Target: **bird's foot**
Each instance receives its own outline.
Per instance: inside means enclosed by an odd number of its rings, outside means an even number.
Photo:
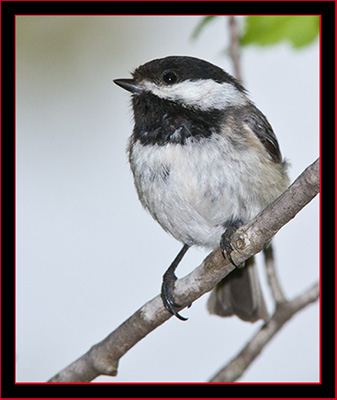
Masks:
[[[171,314],[175,316],[179,319],[185,321],[188,319],[180,315],[177,310],[182,306],[178,304],[177,304],[174,299],[173,293],[175,282],[177,278],[174,273],[168,270],[164,275],[163,277],[163,281],[161,289],[161,296],[165,307]]]
[[[233,237],[234,234],[237,230],[241,224],[234,224],[227,227],[221,238],[220,244],[220,248],[224,257],[228,259],[236,268],[241,268],[245,265],[244,263],[237,265],[233,260],[231,254],[233,252],[233,248],[231,245],[231,241]]]

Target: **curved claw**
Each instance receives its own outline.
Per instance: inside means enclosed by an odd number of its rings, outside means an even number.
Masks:
[[[177,312],[176,309],[180,308],[180,305],[177,304],[166,297],[165,298],[162,292],[161,296],[165,307],[171,314],[175,316],[179,319],[183,321],[189,320],[187,319],[189,318],[184,317]]]
[[[220,246],[223,256],[229,260],[237,269],[241,266],[236,265],[233,260],[231,256],[233,249],[230,243],[232,236],[237,229],[237,227],[235,226],[231,226],[226,229],[225,233],[221,236]]]
[[[190,247],[185,243],[183,247],[180,251],[163,276],[163,281],[161,289],[161,296],[165,307],[168,311],[179,319],[185,321],[188,319],[180,315],[177,310],[182,306],[178,304],[174,301],[173,291],[175,282],[177,278],[174,272],[186,252]]]
[[[177,279],[175,275],[164,275],[163,280],[163,282],[161,290],[161,296],[165,307],[171,314],[175,316],[179,319],[183,321],[189,320],[186,318],[180,315],[177,311],[181,306],[174,301],[174,298],[172,292],[174,287],[174,283],[176,279]]]
[[[238,268],[238,267],[234,262],[231,256],[231,253],[233,250],[231,246],[225,247],[226,246],[222,247],[221,246],[222,255],[229,260],[232,265],[234,265],[234,267]]]

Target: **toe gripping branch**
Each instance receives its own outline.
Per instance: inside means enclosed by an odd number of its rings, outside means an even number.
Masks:
[[[232,251],[233,253],[233,248],[231,245],[231,241],[233,237],[234,234],[237,230],[243,223],[241,221],[232,224],[226,227],[226,229],[221,238],[220,245],[221,250],[224,257],[228,259],[236,268],[240,268],[242,264],[238,265],[235,264],[231,256]]]
[[[163,301],[164,306],[171,314],[175,316],[179,319],[185,321],[188,319],[180,315],[178,311],[181,307],[181,305],[175,302],[173,294],[174,289],[177,278],[175,274],[175,270],[183,257],[189,248],[189,246],[185,244],[163,276],[163,281],[161,289],[161,297]],[[221,238],[220,245],[221,250],[224,257],[228,259],[236,268],[240,268],[241,265],[236,265],[233,260],[231,256],[233,249],[230,243],[233,235],[242,224],[241,220],[233,222],[225,227],[227,228]]]
[[[181,307],[181,305],[177,304],[174,299],[173,293],[175,282],[177,279],[175,272],[176,268],[187,251],[189,246],[185,244],[174,260],[163,276],[163,281],[161,289],[161,296],[165,307],[171,314],[175,316],[179,319],[185,321],[188,319],[180,315],[178,311]]]

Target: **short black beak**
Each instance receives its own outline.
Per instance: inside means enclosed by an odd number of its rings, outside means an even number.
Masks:
[[[133,79],[117,79],[113,81],[113,82],[124,89],[132,93],[140,93],[142,90],[138,82]]]

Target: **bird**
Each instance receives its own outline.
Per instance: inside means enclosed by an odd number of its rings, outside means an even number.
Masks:
[[[267,320],[268,314],[253,257],[247,260],[245,266],[236,266],[231,257],[230,238],[239,227],[248,222],[272,202],[287,188],[289,181],[287,172],[288,164],[282,157],[278,141],[272,127],[262,112],[257,108],[240,82],[221,68],[205,60],[188,56],[168,56],[150,61],[136,68],[131,74],[131,78],[115,79],[114,83],[131,93],[134,127],[128,142],[127,151],[137,193],[141,203],[162,228],[180,242],[183,247],[164,274],[161,289],[161,295],[165,308],[173,315],[182,320],[188,319],[177,312],[181,306],[174,300],[175,271],[182,258],[192,245],[212,250],[221,248],[224,256],[237,267],[213,289],[207,304],[210,313],[225,317],[235,315],[244,321],[254,322],[260,319]]]

